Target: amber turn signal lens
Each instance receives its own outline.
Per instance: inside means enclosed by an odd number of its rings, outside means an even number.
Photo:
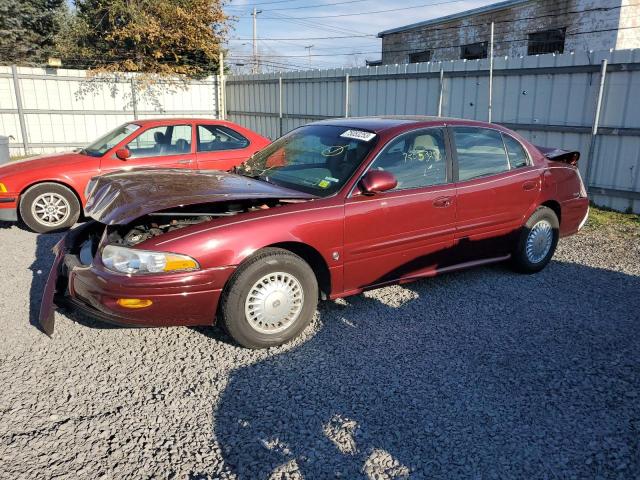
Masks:
[[[117,304],[122,307],[127,308],[135,309],[148,307],[153,304],[152,300],[148,299],[125,298],[121,298],[117,300]]]
[[[179,255],[166,254],[166,264],[164,268],[164,272],[173,271],[195,270],[199,268],[198,263],[194,260],[188,257]]]
[[[0,193],[6,193],[7,191],[7,190],[6,186],[2,183],[0,183]]]

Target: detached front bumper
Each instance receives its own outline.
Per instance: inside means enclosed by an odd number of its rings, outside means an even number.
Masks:
[[[223,286],[235,267],[226,267],[171,274],[153,275],[120,275],[106,270],[99,265],[86,265],[81,262],[77,251],[82,238],[83,226],[68,233],[54,249],[56,257],[45,288],[40,309],[39,322],[44,332],[51,336],[54,330],[54,312],[56,307],[81,312],[99,320],[123,326],[178,326],[211,325],[215,323],[215,314]],[[116,301],[121,298],[133,298],[151,300],[151,306],[133,309],[120,306]]]

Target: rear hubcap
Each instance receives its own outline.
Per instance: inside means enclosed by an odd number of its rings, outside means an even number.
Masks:
[[[297,278],[286,272],[274,272],[260,278],[250,289],[245,302],[245,315],[251,327],[258,332],[270,334],[281,332],[293,324],[300,315],[304,301],[304,293],[301,285]]]
[[[40,223],[47,226],[57,226],[63,224],[69,218],[70,212],[70,204],[64,197],[56,193],[46,193],[38,196],[31,205],[31,212],[34,218]]]
[[[526,245],[526,251],[527,259],[532,263],[539,263],[547,256],[551,248],[553,241],[553,229],[550,223],[546,220],[541,220],[532,227],[527,238]]]

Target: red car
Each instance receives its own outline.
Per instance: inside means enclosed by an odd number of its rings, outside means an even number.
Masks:
[[[77,152],[45,155],[0,166],[0,220],[17,221],[19,216],[30,229],[40,233],[65,229],[76,223],[86,200],[84,192],[88,181],[94,176],[118,170],[140,167],[159,167],[227,170],[237,165],[270,143],[268,139],[231,122],[208,119],[163,119],[159,120],[142,120],[124,124]]]
[[[114,173],[92,179],[85,213],[95,220],[73,230],[60,242],[41,305],[40,322],[45,332],[53,332],[53,304],[66,305],[118,324],[143,326],[212,325],[217,319],[240,345],[256,348],[282,344],[299,334],[310,323],[319,298],[335,299],[391,283],[403,283],[463,268],[508,260],[521,272],[539,272],[551,259],[559,237],[577,233],[588,217],[588,197],[576,166],[579,153],[537,148],[512,131],[495,124],[429,117],[397,117],[328,120],[301,127],[282,137],[230,173],[165,170]]]

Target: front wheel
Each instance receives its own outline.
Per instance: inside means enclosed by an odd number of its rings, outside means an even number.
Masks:
[[[42,183],[31,187],[21,196],[19,207],[22,220],[31,230],[40,233],[45,233],[67,229],[74,225],[80,216],[80,204],[74,193],[68,188],[56,183]]]
[[[263,348],[283,344],[299,335],[310,322],[316,309],[318,298],[318,286],[316,277],[310,266],[300,257],[286,250],[275,248],[266,248],[258,253],[242,264],[234,274],[226,288],[221,299],[221,324],[234,340],[244,347],[253,348]]]
[[[524,273],[534,273],[543,269],[550,261],[555,251],[559,236],[559,222],[557,216],[554,211],[547,207],[541,205],[536,210],[527,221],[521,231],[512,259],[516,269]]]

